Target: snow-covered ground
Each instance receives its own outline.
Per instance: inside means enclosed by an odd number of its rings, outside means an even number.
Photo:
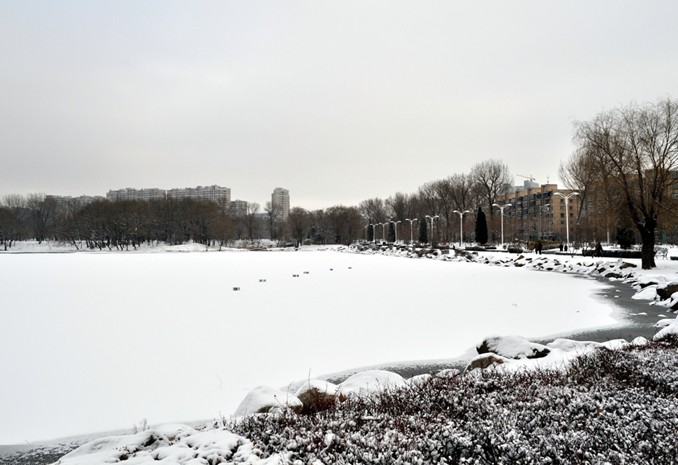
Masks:
[[[397,361],[469,358],[477,343],[490,334],[518,334],[530,338],[541,338],[588,328],[616,325],[616,308],[593,295],[604,286],[599,282],[556,273],[538,273],[523,267],[507,267],[343,253],[330,250],[255,252],[201,252],[202,246],[187,246],[193,253],[134,253],[0,254],[0,282],[2,286],[2,324],[0,328],[0,374],[0,445],[134,426],[145,418],[152,424],[231,415],[248,392],[258,385],[283,386],[293,381],[354,368]]]

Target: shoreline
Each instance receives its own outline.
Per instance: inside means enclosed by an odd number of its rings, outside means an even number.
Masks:
[[[607,278],[601,277],[593,278],[579,275],[574,277],[580,279],[595,279],[609,287],[593,294],[593,298],[609,300],[615,311],[619,316],[619,323],[609,327],[584,329],[541,338],[529,338],[530,341],[544,345],[558,338],[563,338],[581,341],[604,342],[615,339],[624,339],[629,342],[637,337],[644,337],[649,340],[660,330],[655,325],[661,318],[671,318],[674,314],[664,307],[649,305],[649,301],[631,299],[636,292],[631,285],[619,280],[611,281]],[[337,384],[353,374],[365,370],[385,370],[394,372],[406,378],[423,374],[434,374],[440,371],[450,369],[464,370],[469,361],[466,357],[462,356],[458,358],[447,360],[441,360],[402,362],[394,362],[350,369],[344,372],[327,375],[320,377]]]

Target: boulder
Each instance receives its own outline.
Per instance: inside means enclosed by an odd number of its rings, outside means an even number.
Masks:
[[[492,353],[486,353],[478,356],[471,360],[463,372],[466,373],[475,369],[485,369],[496,364],[501,364],[505,363],[510,360],[506,358]]]
[[[301,413],[308,414],[314,413],[326,410],[335,405],[338,386],[328,381],[316,379],[310,379],[297,389],[295,396],[302,402],[303,406]]]
[[[638,266],[634,264],[627,262],[621,262],[619,265],[620,270],[621,269],[630,268],[635,268]]]
[[[666,300],[670,298],[674,293],[678,292],[678,282],[674,281],[672,282],[664,283],[657,286],[656,291],[657,295],[660,300]]]
[[[384,370],[368,370],[354,374],[345,380],[345,381],[338,385],[338,392],[341,397],[347,397],[351,394],[359,396],[364,396],[387,389],[398,388],[406,385],[404,378],[396,373]]]
[[[445,369],[437,372],[435,375],[438,378],[454,378],[460,375],[462,373],[457,369],[452,368],[450,369]]]
[[[235,417],[258,413],[268,413],[273,410],[287,408],[289,408],[298,413],[302,410],[303,406],[302,402],[295,396],[281,390],[265,386],[259,386],[248,393],[236,410]]]
[[[531,359],[544,357],[550,353],[550,349],[543,345],[534,343],[520,336],[495,336],[495,337],[486,337],[476,349],[479,354],[493,353],[509,359],[522,359],[526,358]]]

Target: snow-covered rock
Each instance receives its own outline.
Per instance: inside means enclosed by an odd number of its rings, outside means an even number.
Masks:
[[[671,282],[666,282],[658,285],[656,289],[657,297],[662,300],[670,299],[674,293],[678,293],[678,281],[669,281]]]
[[[237,417],[257,413],[267,413],[274,409],[279,409],[289,408],[298,412],[303,408],[302,402],[295,396],[284,391],[266,386],[259,386],[248,393],[236,410],[235,415]]]
[[[476,348],[479,354],[493,353],[503,357],[512,359],[533,358],[538,358],[545,357],[550,352],[549,348],[543,345],[531,342],[523,337],[519,336],[492,336],[484,339]]]
[[[345,381],[338,385],[338,393],[343,396],[355,395],[364,396],[387,389],[399,388],[405,386],[406,382],[401,376],[396,373],[384,370],[367,370],[355,374],[346,379]]]
[[[331,407],[335,402],[337,394],[338,386],[326,380],[314,379],[310,379],[300,386],[296,391],[295,396],[303,403],[303,412],[316,412],[324,410]]]
[[[666,322],[663,328],[654,335],[653,340],[658,341],[670,335],[674,335],[678,336],[678,317],[673,320],[661,320],[661,322]]]
[[[656,299],[657,295],[657,285],[649,285],[643,288],[633,296],[632,295],[632,299],[637,300],[645,300],[652,301]]]
[[[58,465],[90,465],[122,462],[128,465],[141,465],[159,463],[177,465],[189,465],[221,463],[251,465],[272,465],[280,462],[280,457],[277,453],[266,459],[261,459],[248,439],[223,429],[209,429],[199,432],[183,425],[167,425],[158,429],[150,430],[127,436],[116,436],[99,439],[86,444],[59,459]]]
[[[492,353],[486,353],[479,355],[471,360],[465,369],[464,373],[470,372],[475,369],[485,369],[489,367],[494,365],[498,365],[510,362],[511,359]]]

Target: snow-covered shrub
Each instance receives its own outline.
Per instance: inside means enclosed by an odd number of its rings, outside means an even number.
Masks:
[[[435,463],[605,463],[616,464],[675,463],[678,459],[678,422],[674,413],[678,407],[678,340],[672,342],[652,343],[640,346],[628,345],[619,350],[598,349],[582,357],[567,369],[508,372],[475,370],[472,375],[421,379],[404,389],[387,389],[366,397],[353,397],[317,415],[301,416],[288,413],[281,416],[254,416],[235,426],[234,432],[250,439],[256,448],[267,454],[286,452],[291,463],[372,463],[376,464]]]

